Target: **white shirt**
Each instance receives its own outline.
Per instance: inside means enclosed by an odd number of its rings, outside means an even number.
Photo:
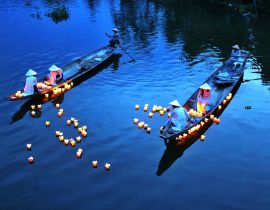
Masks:
[[[26,81],[24,89],[24,95],[30,95],[34,93],[34,85],[37,85],[37,78],[33,76],[28,76],[30,77],[26,77]]]
[[[174,125],[176,127],[172,127],[173,130],[177,131],[182,129],[186,126],[188,118],[190,117],[186,110],[182,107],[178,107],[180,108],[174,108],[174,109],[171,116],[171,121]]]

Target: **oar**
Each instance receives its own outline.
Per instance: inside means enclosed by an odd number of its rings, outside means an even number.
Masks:
[[[131,61],[136,61],[126,50],[119,45],[118,45],[120,49],[121,49],[133,60]],[[110,37],[108,38],[112,39],[112,36],[111,36],[106,33],[105,33],[107,37]]]

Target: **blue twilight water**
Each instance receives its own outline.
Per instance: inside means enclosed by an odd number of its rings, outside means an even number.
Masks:
[[[64,110],[64,117],[59,119],[52,102],[43,104],[41,116],[37,118],[32,118],[29,111],[31,102],[23,101],[14,102],[0,101],[1,146],[0,153],[0,209],[90,209],[94,210],[111,209],[270,209],[269,125],[270,81],[269,61],[270,55],[268,47],[270,42],[269,17],[260,17],[256,19],[245,17],[224,8],[218,8],[199,1],[184,1],[163,4],[147,1],[100,0],[33,1],[29,0],[22,1],[8,0],[0,2],[0,60],[1,66],[0,97],[6,96],[24,85],[24,74],[29,67],[39,72],[40,77],[46,74],[50,65],[55,64],[62,66],[74,59],[108,43],[104,34],[117,25],[123,39],[123,46],[138,61],[129,63],[130,58],[120,51],[122,56],[113,60],[110,65],[65,94],[61,106]],[[177,99],[183,104],[196,89],[229,55],[231,45],[237,43],[256,56],[248,60],[244,80],[251,80],[242,84],[233,100],[221,116],[221,124],[217,126],[213,125],[206,133],[206,142],[197,141],[182,154],[168,154],[169,164],[161,176],[155,175],[166,147],[159,137],[159,128],[167,118],[155,115],[151,121],[143,111],[134,111],[134,105],[147,103],[151,106],[155,104],[165,106],[172,100]],[[62,130],[67,138],[78,136],[75,129],[66,126],[65,121],[72,116],[79,119],[79,122],[88,126],[88,137],[76,148],[63,146],[55,137],[54,131]],[[62,5],[67,6],[70,12],[70,18],[57,24],[43,14]],[[153,129],[150,135],[132,125],[134,116],[147,122]],[[82,159],[76,159],[75,154],[79,146],[85,150]],[[90,163],[94,160],[99,160],[99,167],[93,170]],[[32,154],[36,160],[32,166],[28,164],[27,159]],[[108,161],[111,165],[111,170],[106,172],[103,165]],[[46,120],[52,121],[50,129],[43,126]],[[33,147],[32,151],[26,151],[26,143],[31,143]],[[251,110],[244,110],[247,105],[252,106]]]

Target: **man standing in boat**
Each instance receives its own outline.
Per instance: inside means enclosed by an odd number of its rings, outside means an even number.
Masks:
[[[38,92],[38,89],[36,85],[37,85],[37,78],[35,77],[37,74],[38,73],[31,69],[29,69],[25,76],[26,76],[26,81],[24,89],[24,92],[21,94],[24,96],[26,96],[34,94],[36,92]]]
[[[183,108],[177,100],[175,100],[169,103],[172,107],[171,117],[170,117],[163,128],[164,132],[166,129],[168,133],[175,133],[180,131],[185,127],[187,123],[190,118],[190,116],[184,107]]]
[[[121,44],[121,38],[120,40],[119,30],[116,28],[112,29],[112,30],[114,34],[113,35],[109,35],[106,33],[107,36],[111,38],[110,42],[110,46],[115,48],[119,45]]]

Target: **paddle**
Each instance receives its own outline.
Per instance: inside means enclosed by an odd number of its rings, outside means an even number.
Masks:
[[[132,60],[132,61],[136,61],[124,48],[119,45],[116,45],[120,47],[119,48],[123,50]],[[112,36],[111,36],[106,33],[105,32],[106,36],[108,36],[111,40],[112,38]]]

